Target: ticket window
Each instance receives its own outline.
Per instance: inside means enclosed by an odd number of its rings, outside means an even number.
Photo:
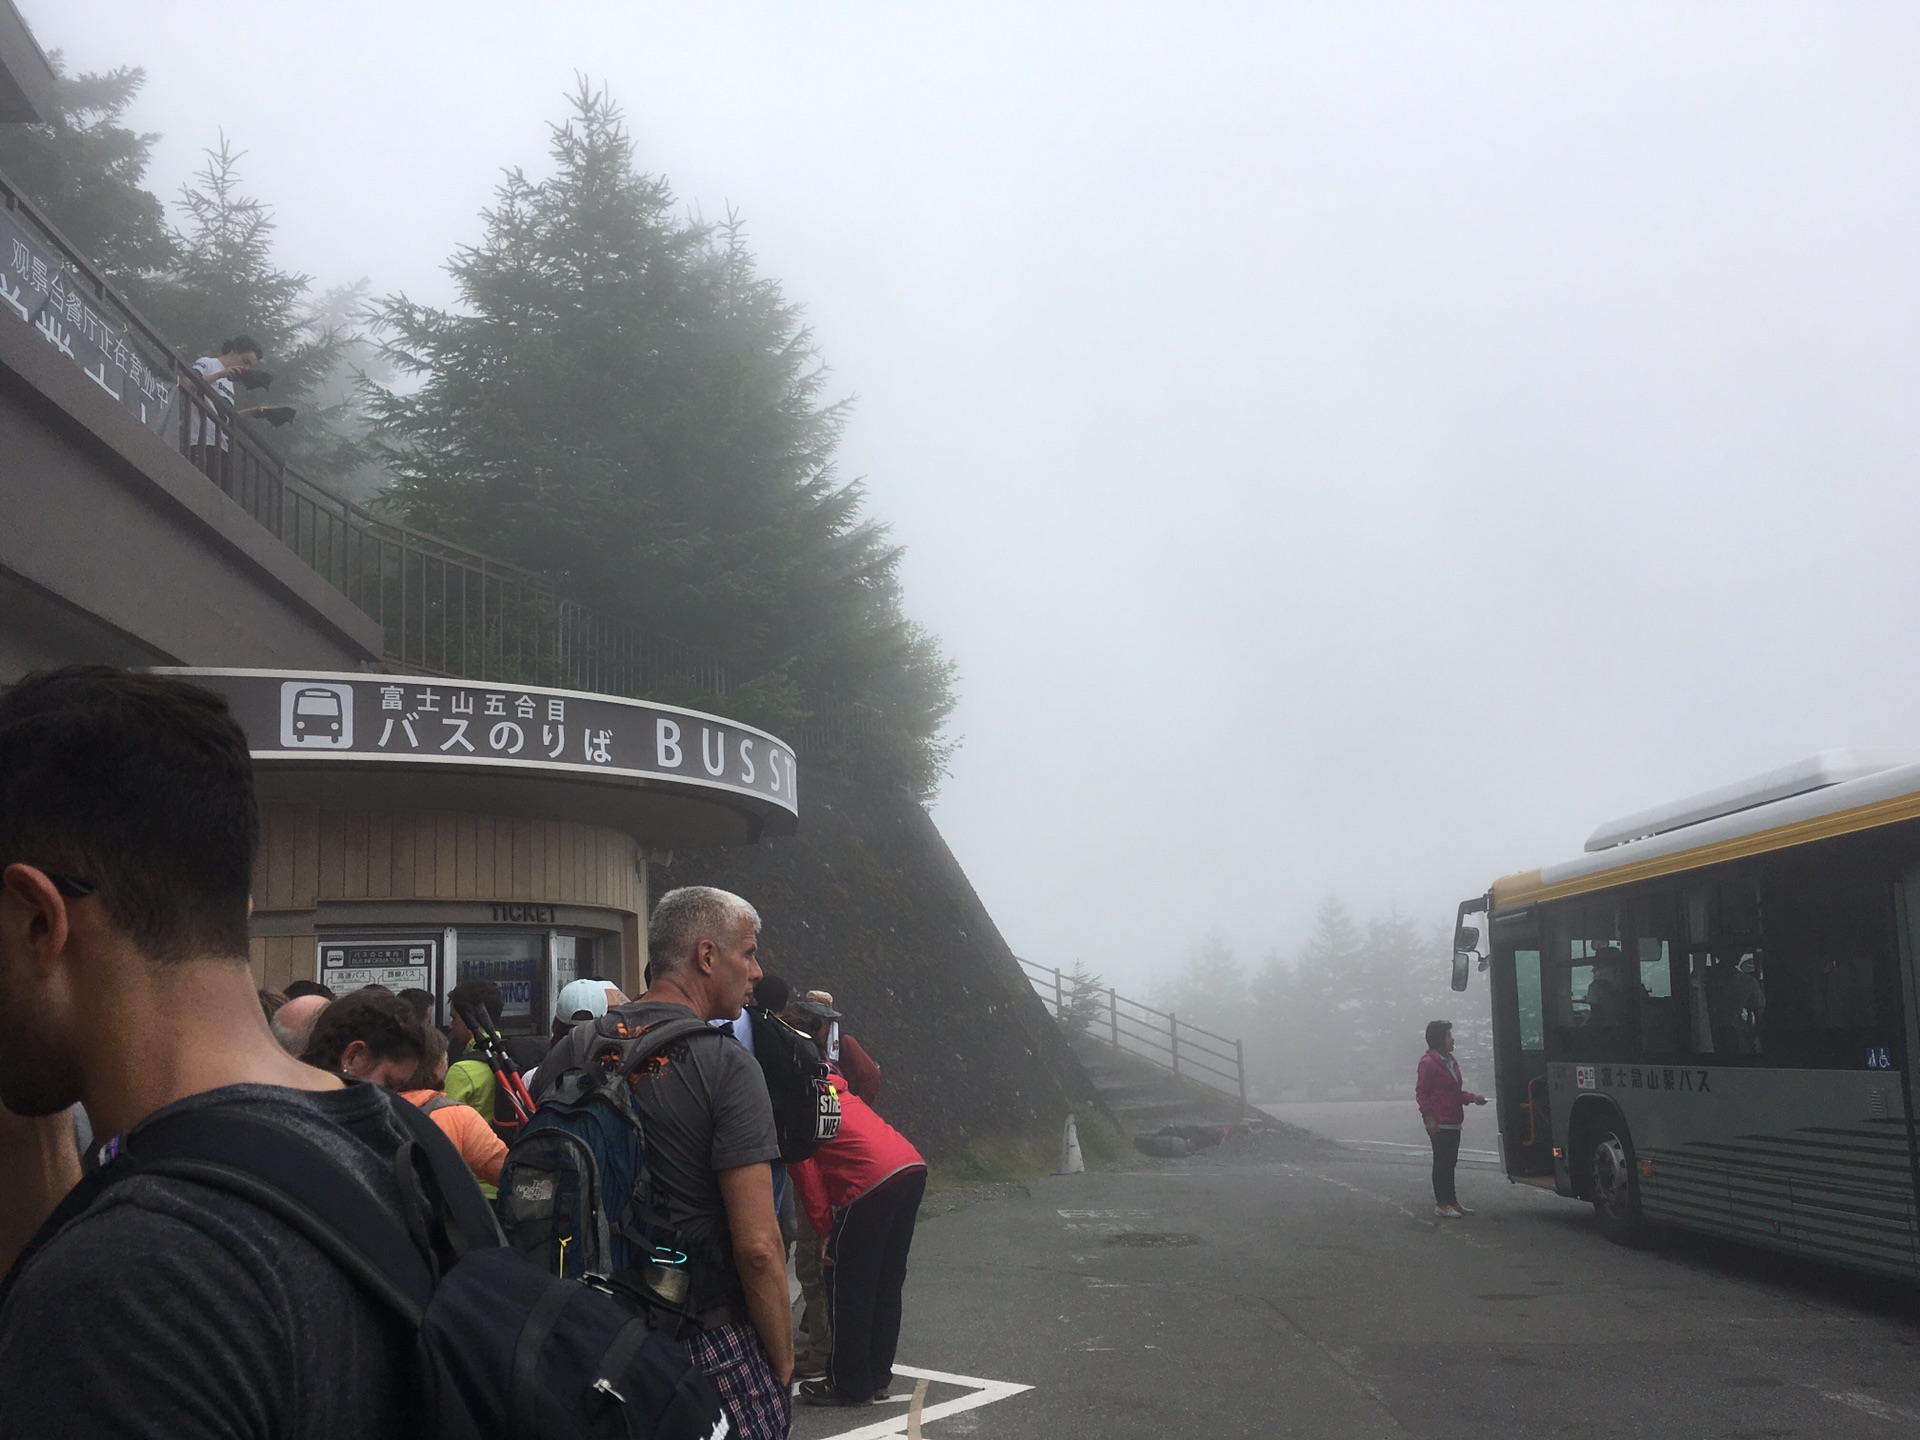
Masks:
[[[503,1033],[545,1035],[550,1027],[555,999],[564,986],[580,976],[599,974],[605,943],[601,936],[553,931],[460,928],[456,941],[457,980],[486,979],[500,985],[504,1004],[500,1025]]]
[[[504,1004],[499,1028],[506,1034],[543,1033],[547,1022],[540,1011],[549,1007],[540,1005],[546,945],[545,932],[462,928],[457,939],[457,983],[487,979],[499,986]]]

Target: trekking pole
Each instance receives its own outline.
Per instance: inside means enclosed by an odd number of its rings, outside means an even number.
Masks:
[[[518,1122],[524,1124],[532,1118],[535,1106],[518,1069],[507,1052],[504,1037],[475,1011],[465,1006],[457,1006],[455,1013],[472,1035],[482,1057],[495,1074],[497,1083],[506,1095],[517,1116]]]

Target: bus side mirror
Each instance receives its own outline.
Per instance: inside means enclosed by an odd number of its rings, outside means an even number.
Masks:
[[[1452,948],[1456,953],[1463,952],[1470,954],[1477,952],[1480,936],[1480,932],[1476,927],[1464,924],[1457,927]]]
[[[1470,963],[1474,957],[1473,951],[1456,949],[1453,956],[1453,967],[1451,981],[1451,989],[1457,992],[1463,992],[1468,988],[1470,968]]]

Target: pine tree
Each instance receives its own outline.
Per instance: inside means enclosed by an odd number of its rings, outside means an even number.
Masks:
[[[132,67],[75,75],[68,74],[60,51],[47,57],[55,76],[55,114],[42,124],[0,126],[0,172],[46,215],[84,257],[101,268],[137,306],[143,297],[143,281],[173,262],[173,240],[162,203],[142,183],[158,135],[136,132],[119,122],[145,83],[145,71]]]
[[[1107,988],[1101,976],[1089,969],[1082,960],[1076,958],[1072,968],[1063,979],[1064,1003],[1059,1022],[1071,1033],[1086,1033],[1098,1021],[1106,1021],[1109,1005]]]
[[[1367,925],[1360,973],[1365,997],[1358,1019],[1356,1045],[1362,1084],[1374,1090],[1396,1093],[1411,1086],[1414,1066],[1423,1045],[1424,1024],[1432,1017],[1424,1013],[1432,976],[1424,973],[1432,967],[1425,940],[1414,923],[1392,908],[1386,915],[1373,918]]]
[[[414,387],[375,387],[373,402],[397,506],[419,525],[556,576],[570,597],[639,624],[646,631],[719,650],[734,680],[729,712],[803,738],[808,757],[929,794],[944,771],[953,673],[932,639],[900,613],[897,548],[862,511],[862,487],[839,479],[832,464],[847,408],[825,397],[825,372],[796,306],[756,267],[737,216],[716,225],[680,214],[666,180],[635,170],[633,143],[612,100],[581,82],[569,121],[552,128],[553,175],[538,182],[511,170],[483,218],[484,237],[449,261],[462,308],[444,311],[395,296],[381,307],[388,354]]]
[[[1361,934],[1344,902],[1331,891],[1320,903],[1310,937],[1295,968],[1291,1013],[1284,1018],[1291,1070],[1297,1082],[1315,1090],[1357,1083],[1360,1020],[1365,991],[1361,971],[1363,944]]]
[[[240,159],[224,135],[179,198],[185,226],[175,233],[173,259],[167,270],[146,283],[149,315],[185,358],[217,353],[222,340],[243,332],[266,346],[261,368],[274,377],[270,392],[242,392],[239,404],[296,404],[302,411],[293,425],[264,432],[270,444],[304,473],[323,482],[338,481],[366,462],[366,447],[355,435],[360,426],[361,398],[356,387],[335,386],[332,398],[320,398],[320,388],[339,375],[347,356],[349,334],[326,324],[314,307],[311,276],[279,267],[271,245],[276,226],[269,206],[241,189]]]
[[[1262,1094],[1297,1088],[1306,1083],[1296,1075],[1298,1057],[1292,1044],[1295,1024],[1295,969],[1276,949],[1264,957],[1248,983],[1249,1032],[1246,1036],[1247,1061],[1255,1090]]]
[[[1153,1005],[1177,1016],[1182,1022],[1230,1038],[1238,1038],[1246,1017],[1247,985],[1245,974],[1234,954],[1217,935],[1208,935],[1194,946],[1171,981],[1153,988]]]

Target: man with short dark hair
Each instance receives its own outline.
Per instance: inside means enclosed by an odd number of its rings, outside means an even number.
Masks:
[[[188,445],[196,449],[217,445],[222,451],[229,448],[227,414],[255,415],[265,407],[253,407],[243,410],[234,410],[235,379],[259,364],[264,352],[262,343],[245,333],[221,342],[220,355],[202,357],[194,362],[193,372],[199,379],[201,389],[197,392],[184,383],[189,405],[187,423]],[[210,393],[226,403],[218,406],[207,398]]]
[[[758,1063],[727,1035],[682,1039],[633,1078],[632,1095],[645,1123],[652,1180],[693,1264],[694,1301],[700,1326],[689,1342],[694,1359],[715,1383],[740,1440],[784,1440],[790,1428],[793,1357],[785,1253],[773,1201],[770,1164],[780,1155],[771,1103]],[[757,959],[759,917],[741,897],[710,887],[682,887],[661,897],[648,924],[650,986],[638,1001],[616,1007],[594,1024],[582,1024],[554,1046],[536,1077],[541,1093],[583,1062],[597,1032],[629,1036],[671,1019],[727,1020],[739,1013],[762,974]]]
[[[272,1040],[248,963],[248,899],[259,828],[246,740],[221,697],[177,679],[88,666],[31,676],[0,695],[0,1102],[21,1117],[57,1117],[80,1100],[108,1151],[139,1154],[143,1130],[183,1114],[283,1128],[321,1151],[399,1218],[394,1160],[404,1135],[394,1096],[299,1063]],[[416,1434],[420,1425],[412,1340],[389,1312],[290,1225],[240,1196],[179,1178],[145,1175],[120,1180],[79,1213],[54,1212],[0,1288],[0,1435],[312,1437]],[[16,1133],[33,1126],[0,1126],[0,1172],[10,1185],[37,1184],[44,1163]],[[141,1023],[101,1025],[100,996]]]
[[[437,1001],[432,992],[424,989],[416,988],[405,988],[398,992],[400,998],[408,1003],[422,1027],[432,1025]]]

